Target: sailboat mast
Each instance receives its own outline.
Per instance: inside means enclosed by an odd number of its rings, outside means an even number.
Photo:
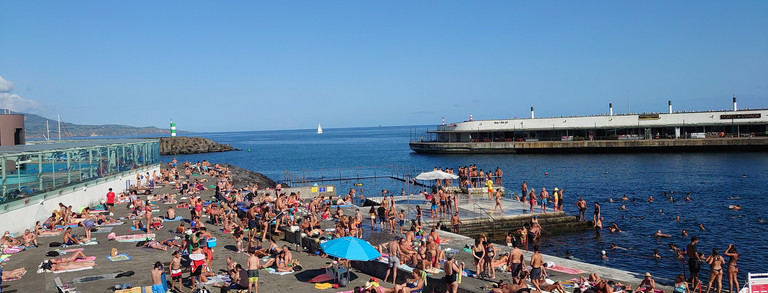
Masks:
[[[48,140],[50,139],[49,121],[46,117],[46,135],[45,139]]]
[[[57,115],[58,127],[58,140],[61,140],[61,122],[60,115]]]

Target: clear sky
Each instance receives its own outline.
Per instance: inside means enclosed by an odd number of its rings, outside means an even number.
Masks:
[[[464,121],[472,113],[477,120],[530,116],[529,107],[534,106],[538,117],[607,113],[607,103],[613,102],[616,113],[627,112],[628,88],[632,112],[664,112],[670,98],[676,110],[730,109],[732,94],[736,94],[741,107],[768,108],[768,1],[755,1],[142,1],[3,1],[0,12],[0,107],[9,107],[81,124],[119,124],[166,127],[172,118],[183,131],[228,131],[314,128],[320,122],[324,128],[438,124],[443,116],[447,122]]]

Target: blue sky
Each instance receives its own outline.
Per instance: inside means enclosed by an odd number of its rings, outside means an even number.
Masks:
[[[627,112],[627,88],[630,89],[632,112],[666,111],[666,101],[671,99],[676,110],[730,109],[732,95],[736,93],[741,107],[768,108],[768,1],[262,1],[212,2],[186,1],[4,1],[0,13],[0,105],[83,124],[121,124],[166,127],[172,117],[182,131],[228,131],[314,128],[320,122],[325,128],[344,127],[439,124],[442,116],[449,122],[466,120],[471,112],[476,120],[530,116],[529,107],[534,105],[538,117],[605,113],[611,101],[616,112]]]

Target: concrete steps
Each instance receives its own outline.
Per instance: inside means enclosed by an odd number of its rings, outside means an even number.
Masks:
[[[513,232],[523,227],[523,225],[530,222],[533,215],[529,214],[493,218],[487,217],[462,220],[463,224],[459,229],[459,233],[473,238],[478,237],[481,233],[485,233],[493,241],[503,241],[509,232]],[[553,235],[587,230],[593,227],[592,222],[579,222],[577,217],[567,215],[563,212],[557,212],[555,213],[537,214],[539,223],[542,226],[542,235]]]

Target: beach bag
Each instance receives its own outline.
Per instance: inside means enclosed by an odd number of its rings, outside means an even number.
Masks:
[[[50,242],[49,245],[49,247],[61,247],[62,243],[58,242]]]
[[[55,257],[60,255],[60,253],[56,251],[48,251],[46,254],[46,256],[51,257]]]

